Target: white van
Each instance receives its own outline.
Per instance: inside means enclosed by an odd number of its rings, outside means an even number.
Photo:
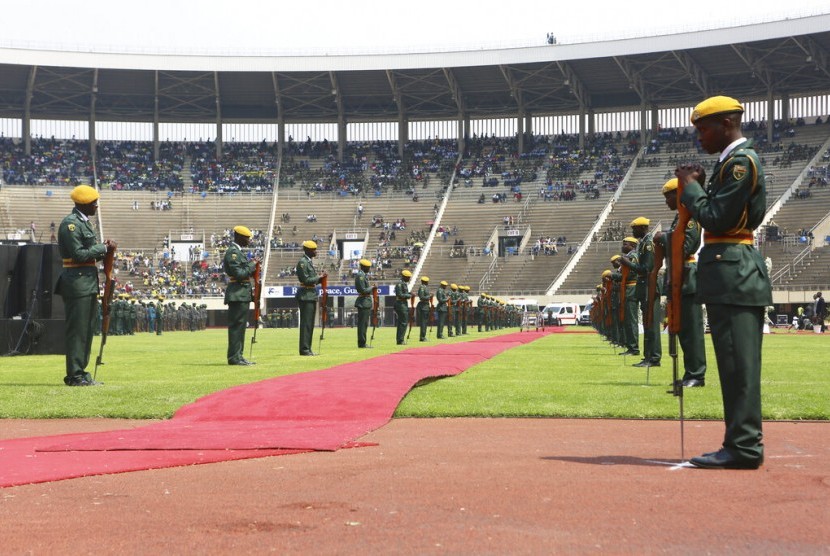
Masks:
[[[544,318],[547,325],[554,325],[558,326],[571,325],[577,325],[580,313],[580,306],[575,303],[560,302],[562,303],[553,303],[546,306],[543,311]]]

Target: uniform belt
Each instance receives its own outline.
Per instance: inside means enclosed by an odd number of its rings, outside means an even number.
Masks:
[[[235,278],[230,277],[232,278],[229,278],[229,281],[233,283],[242,283],[249,282],[249,279],[244,279],[240,280]]]
[[[692,263],[696,262],[696,257],[693,255],[691,255],[691,256],[687,258],[685,262],[688,263]]]
[[[704,243],[719,243],[742,244],[753,244],[753,235],[751,230],[743,229],[736,233],[727,235],[718,235],[704,231]]]
[[[302,288],[309,289],[316,289],[316,285],[309,286],[305,285],[301,285]]]
[[[369,297],[373,294],[359,294],[358,298],[359,297]]]
[[[94,261],[82,262],[73,262],[73,259],[62,259],[62,264],[63,268],[69,268],[86,267],[91,266],[93,267],[97,265]]]
[[[631,282],[626,282],[625,285],[628,286],[636,286],[637,284],[637,282],[635,281]]]
[[[409,297],[408,296],[406,297],[396,297],[397,301],[408,301]]]

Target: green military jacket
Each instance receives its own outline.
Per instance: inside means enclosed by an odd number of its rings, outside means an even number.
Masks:
[[[373,304],[372,293],[372,288],[366,275],[363,270],[358,270],[355,279],[355,287],[358,293],[358,298],[355,302],[355,308],[372,308]]]
[[[443,313],[447,312],[448,308],[447,304],[449,299],[450,299],[450,295],[447,290],[443,287],[439,287],[436,292],[435,296],[437,305],[436,310],[439,312]]]
[[[765,177],[751,139],[735,148],[716,164],[705,191],[697,181],[685,185],[681,200],[704,229],[704,246],[700,253],[698,264],[697,302],[746,306],[772,306],[771,284],[764,260],[752,242],[752,232],[761,224],[766,208]]]
[[[428,287],[424,284],[420,284],[417,294],[419,300],[418,304],[418,308],[423,310],[423,306],[429,307],[429,303],[431,296]]]
[[[647,300],[648,276],[654,266],[654,257],[653,234],[647,233],[639,242],[637,246],[637,255],[635,265],[630,272],[636,272],[637,278],[637,282],[635,290],[635,295],[638,300],[643,301]]]
[[[698,222],[692,218],[688,223],[684,232],[683,254],[684,264],[683,284],[681,294],[685,296],[696,294],[697,268],[697,263],[689,259],[699,250],[701,242],[701,228]],[[655,243],[660,243],[664,248],[666,268],[663,284],[663,292],[670,297],[671,273],[671,260],[672,254],[671,243],[673,234],[677,232],[676,227],[680,217],[676,213],[670,230],[658,238],[654,238]]]
[[[410,296],[409,291],[409,287],[408,283],[402,280],[395,287],[395,292],[396,302],[400,302],[407,303]]]
[[[299,301],[316,301],[318,296],[316,286],[322,280],[314,267],[311,259],[305,254],[299,261],[296,266],[296,274],[300,284],[295,297]]]
[[[64,269],[58,280],[55,289],[56,293],[66,298],[72,298],[99,294],[98,270],[94,262],[104,258],[106,254],[106,246],[102,243],[98,243],[96,233],[90,222],[76,208],[62,220],[59,228],[58,235],[59,250],[63,261]]]
[[[248,302],[252,301],[252,287],[250,279],[255,270],[255,263],[248,260],[238,244],[232,242],[226,251],[223,260],[223,267],[224,271],[229,277],[230,281],[225,292],[224,303],[227,304],[231,302]]]

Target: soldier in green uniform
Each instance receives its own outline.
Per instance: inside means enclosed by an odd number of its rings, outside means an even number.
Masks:
[[[164,296],[157,296],[156,319],[156,327],[155,331],[156,335],[161,335],[164,329],[166,316],[165,313],[168,307],[163,304],[165,299]]]
[[[636,247],[639,241],[630,235],[622,241],[622,256],[613,263],[620,264],[620,268],[624,265],[629,269],[625,280],[620,272],[620,302],[623,307],[623,318],[621,323],[624,352],[619,355],[639,355],[638,311],[639,307],[639,301],[636,295],[637,277],[631,269],[637,264],[637,258]]]
[[[117,244],[109,239],[98,244],[96,232],[89,219],[97,213],[99,194],[97,190],[87,185],[79,185],[69,194],[75,206],[71,213],[62,220],[58,233],[59,250],[62,258],[63,270],[58,280],[55,291],[63,298],[65,309],[66,332],[65,339],[65,384],[69,386],[88,386],[98,384],[86,370],[90,357],[99,290],[98,270],[95,262],[104,258],[107,253],[116,250]]]
[[[452,313],[449,319],[450,327],[450,336],[454,335],[458,336],[462,335],[461,315],[461,293],[457,284],[451,283],[448,303],[449,309]]]
[[[357,334],[358,348],[368,348],[367,343],[367,332],[373,306],[373,292],[377,286],[371,286],[366,274],[371,267],[371,261],[362,258],[359,262],[359,269],[355,277],[355,287],[358,293],[358,298],[355,302],[355,307],[357,311]]]
[[[234,238],[226,250],[223,259],[223,270],[228,276],[229,281],[225,291],[224,302],[227,306],[228,336],[227,361],[229,365],[247,366],[256,364],[245,359],[243,355],[245,334],[249,308],[253,297],[251,279],[254,273],[256,265],[256,260],[250,260],[241,249],[247,247],[253,234],[247,227],[239,225],[233,228]]]
[[[684,387],[701,387],[705,385],[706,360],[704,338],[704,329],[702,305],[695,300],[697,275],[697,266],[695,255],[701,245],[701,228],[697,220],[691,219],[683,231],[676,230],[680,214],[676,214],[670,229],[666,234],[655,234],[654,243],[664,246],[667,271],[664,276],[664,291],[670,298],[671,255],[671,238],[674,233],[684,233],[683,252],[684,265],[681,306],[681,315],[682,325],[678,334],[679,343],[683,352],[684,372],[682,383]],[[677,201],[676,192],[678,185],[677,178],[673,178],[664,185],[662,190],[666,203],[670,210],[677,211]]]
[[[312,259],[316,257],[317,245],[314,241],[308,240],[303,243],[304,256],[298,261],[296,268],[296,276],[300,283],[295,297],[298,302],[300,317],[299,330],[299,355],[304,356],[312,356],[316,354],[311,350],[318,296],[316,286],[328,275],[325,271],[319,276],[313,265]]]
[[[706,99],[696,106],[691,116],[701,147],[709,154],[721,153],[706,185],[697,182],[700,172],[698,165],[683,164],[675,170],[682,193],[681,201],[704,229],[704,244],[698,262],[697,300],[706,305],[721,385],[725,420],[724,441],[719,451],[692,458],[690,462],[698,467],[756,469],[763,463],[761,395],[761,355],[765,307],[772,305],[771,284],[763,258],[753,245],[754,231],[761,223],[766,209],[765,177],[751,140],[745,139],[740,131],[744,107],[734,98],[718,96]]]
[[[401,281],[395,286],[395,300],[394,309],[396,320],[396,341],[397,345],[404,345],[408,323],[408,309],[407,304],[410,298],[409,288],[408,284],[413,274],[408,270],[401,270]]]
[[[136,305],[136,299],[131,297],[129,300],[129,304],[127,308],[127,333],[130,335],[134,335],[136,328],[136,324],[137,320],[138,312]]]
[[[618,335],[618,331],[613,313],[615,304],[613,302],[615,291],[614,283],[612,279],[613,272],[609,269],[605,269],[601,274],[602,282],[599,286],[595,303],[591,306],[597,308],[598,322],[599,326],[607,340],[614,345],[618,345],[619,340]],[[619,308],[617,301],[616,309],[618,312]]]
[[[654,251],[652,234],[648,233],[650,222],[646,217],[639,217],[631,222],[632,234],[638,240],[637,249],[637,261],[629,267],[637,275],[635,293],[639,306],[639,312],[642,316],[641,322],[645,323],[645,319],[648,308],[648,277],[654,266]],[[662,346],[660,334],[660,304],[654,303],[653,312],[650,326],[644,328],[643,359],[638,363],[634,363],[634,367],[660,366],[662,355]]]
[[[430,295],[428,286],[430,277],[424,276],[420,278],[421,284],[417,292],[418,302],[416,308],[416,312],[418,319],[418,324],[420,328],[420,334],[419,341],[427,341],[427,328],[429,323],[430,313],[430,301],[432,296]]]
[[[465,285],[460,285],[459,288],[460,292],[459,296],[460,306],[460,330],[462,335],[468,335],[467,324],[470,302],[469,293],[470,287]]]
[[[96,307],[93,313],[93,327],[94,335],[100,335],[101,331],[103,316],[103,309],[101,301],[101,295],[99,294],[96,300]]]
[[[448,282],[444,281],[440,281],[440,286],[437,290],[435,295],[436,305],[436,322],[437,332],[436,339],[444,339],[444,328],[447,323],[449,293],[447,290]],[[450,337],[452,337],[452,331],[448,330]]]

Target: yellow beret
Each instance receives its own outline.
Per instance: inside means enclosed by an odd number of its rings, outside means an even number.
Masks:
[[[429,281],[429,277],[425,276],[423,276],[419,279],[423,282],[428,283]]]
[[[678,188],[678,178],[672,178],[663,185],[662,192],[663,194],[674,191]]]
[[[241,225],[233,227],[233,231],[238,235],[250,238],[253,235],[250,229],[244,226]]]
[[[99,199],[100,195],[96,189],[87,185],[80,185],[71,190],[70,197],[74,203],[81,205],[87,205]]]
[[[723,96],[713,96],[703,101],[696,106],[693,111],[690,118],[692,124],[703,118],[715,115],[735,113],[743,113],[745,108],[734,98]]]
[[[647,226],[650,224],[650,220],[647,218],[643,217],[639,217],[635,219],[630,223],[631,228],[632,227],[637,226]]]
[[[599,283],[596,287],[596,291],[597,289],[598,291],[602,289],[602,285],[600,284]]]
[[[449,285],[447,281],[443,281],[443,279],[440,283],[441,286],[447,286]]]
[[[369,260],[365,259],[361,259],[359,262],[359,264],[360,266],[369,267],[371,266],[371,262]]]
[[[615,262],[614,261],[621,258],[621,255],[617,254],[613,256],[612,256],[610,260],[611,262]]]
[[[451,284],[450,285],[451,289],[455,290],[459,289],[458,288],[457,284],[453,283]]]
[[[302,243],[303,248],[308,249],[317,249],[317,245],[315,241],[307,240]]]
[[[631,236],[629,236],[625,238],[624,237],[623,242],[633,243],[634,245],[638,244],[638,239],[635,238]]]
[[[604,270],[602,273],[602,277],[610,277],[612,274],[611,270]]]
[[[412,277],[412,273],[408,270],[402,270],[401,275],[401,276],[406,277]]]

